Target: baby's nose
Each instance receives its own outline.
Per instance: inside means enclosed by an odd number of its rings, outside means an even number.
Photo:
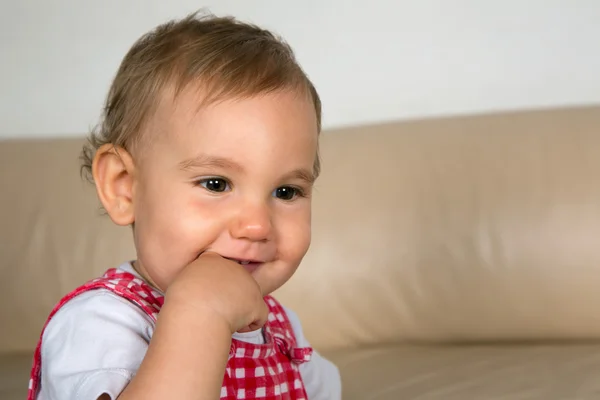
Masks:
[[[271,211],[267,204],[255,204],[255,205],[243,207],[238,214],[233,220],[230,226],[230,233],[232,237],[240,239],[246,239],[254,241],[265,241],[270,239],[272,231]]]

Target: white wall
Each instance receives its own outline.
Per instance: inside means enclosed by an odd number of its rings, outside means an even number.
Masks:
[[[3,0],[0,10],[0,136],[79,135],[96,123],[104,95],[121,58],[136,38],[156,24],[206,6],[217,14],[230,13],[273,29],[283,35],[294,47],[301,62],[315,82],[322,95],[325,107],[324,123],[327,127],[415,117],[600,102],[600,0],[376,0],[356,2],[353,7],[348,0],[306,0],[300,1],[264,0],[213,0],[209,2],[186,0]]]

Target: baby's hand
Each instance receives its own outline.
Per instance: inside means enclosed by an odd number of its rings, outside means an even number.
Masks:
[[[165,301],[196,313],[201,313],[197,316],[209,323],[225,323],[232,333],[244,330],[253,330],[261,328],[267,320],[268,310],[259,286],[252,276],[238,263],[224,258],[217,254],[206,252],[183,269],[169,287],[167,291]]]
[[[257,329],[263,326],[267,319],[268,309],[258,284],[245,268],[216,254],[205,253],[182,270],[166,289],[165,303],[158,317],[153,335],[143,360],[136,374],[120,396],[119,400],[176,398],[187,399],[217,399],[220,392],[226,367],[231,349],[232,334],[244,328]]]

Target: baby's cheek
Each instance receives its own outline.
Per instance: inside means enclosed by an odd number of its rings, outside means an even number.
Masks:
[[[289,233],[287,236],[287,242],[285,245],[291,258],[300,259],[304,256],[310,246],[311,236],[310,221],[305,220],[301,220],[289,227]]]

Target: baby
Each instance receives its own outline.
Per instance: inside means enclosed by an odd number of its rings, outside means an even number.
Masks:
[[[194,15],[164,24],[140,38],[125,56],[108,93],[102,122],[82,152],[83,170],[93,180],[100,202],[114,224],[132,227],[137,259],[117,266],[65,296],[51,312],[36,349],[28,395],[29,400],[170,399],[339,399],[342,393],[338,368],[310,348],[296,315],[269,295],[291,279],[309,247],[311,236],[311,188],[319,173],[318,140],[322,107],[317,92],[295,59],[292,50],[270,32],[229,18]]]

